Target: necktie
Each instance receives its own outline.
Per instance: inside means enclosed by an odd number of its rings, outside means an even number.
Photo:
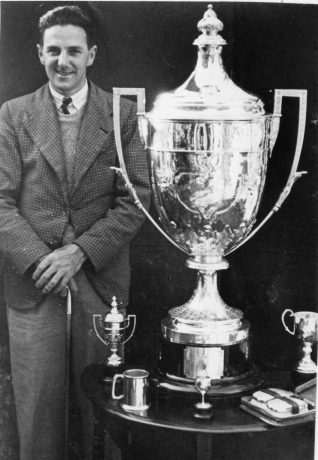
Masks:
[[[72,102],[72,98],[70,97],[64,97],[60,109],[64,114],[70,114],[69,110],[68,109],[68,105]]]

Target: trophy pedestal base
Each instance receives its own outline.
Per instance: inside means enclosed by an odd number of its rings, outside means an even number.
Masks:
[[[294,369],[292,369],[291,372],[291,378],[292,384],[295,388],[296,387],[305,383],[315,378],[317,374],[315,373],[301,373],[297,371]]]
[[[105,365],[103,375],[103,379],[102,379],[104,383],[112,382],[113,378],[115,374],[121,374],[125,371],[127,367],[126,363],[122,362],[117,366],[110,366],[106,364]]]
[[[198,394],[194,385],[196,376],[204,373],[212,379],[212,384],[207,396],[226,396],[243,394],[253,390],[262,384],[262,380],[249,358],[249,323],[245,320],[242,324],[236,334],[236,339],[233,343],[229,341],[198,344],[196,336],[195,343],[175,343],[162,336],[160,347],[158,388],[164,389],[173,392],[193,393]],[[219,337],[224,337],[223,332]]]
[[[219,398],[238,397],[249,394],[262,385],[264,381],[258,370],[254,368],[245,374],[243,374],[236,378],[227,378],[212,381],[212,385],[209,389],[206,396],[206,400],[210,400],[210,398]],[[164,395],[180,397],[187,397],[197,399],[199,395],[198,391],[195,387],[195,380],[189,379],[185,380],[169,374],[158,373],[152,380],[152,386],[157,394]]]

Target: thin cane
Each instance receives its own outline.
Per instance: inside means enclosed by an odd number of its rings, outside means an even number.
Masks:
[[[67,287],[67,295],[66,318],[66,345],[65,368],[65,460],[69,459],[68,458],[68,446],[69,412],[69,397],[70,375],[70,359],[71,337],[71,323],[72,307],[71,300],[72,302],[71,295],[71,291],[69,287]]]

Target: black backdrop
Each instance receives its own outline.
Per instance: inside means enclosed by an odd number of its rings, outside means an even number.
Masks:
[[[273,88],[307,89],[309,97],[305,138],[300,168],[309,172],[296,185],[281,209],[262,230],[245,245],[228,257],[230,268],[221,274],[219,282],[222,295],[229,304],[242,309],[252,324],[254,360],[265,369],[289,369],[295,359],[296,344],[294,339],[283,330],[280,317],[285,307],[296,310],[317,310],[317,243],[318,89],[318,6],[229,2],[216,2],[213,7],[224,24],[223,36],[228,43],[223,52],[224,61],[228,72],[238,85],[260,96],[268,110],[272,110]],[[159,93],[179,86],[193,70],[196,60],[196,48],[192,44],[198,33],[196,25],[207,8],[207,3],[193,2],[80,2],[81,6],[90,10],[99,22],[99,53],[89,77],[103,88],[110,91],[113,86],[146,87],[148,110]],[[145,223],[141,231],[131,245],[132,276],[130,312],[137,314],[137,331],[128,349],[132,360],[149,366],[155,358],[157,338],[160,322],[170,308],[187,300],[194,287],[195,273],[185,267],[185,257],[167,242],[149,223]],[[45,82],[45,73],[39,63],[35,46],[37,41],[36,24],[38,16],[57,3],[58,2],[2,2],[0,53],[0,102],[32,91]],[[260,210],[260,218],[268,212],[282,189],[287,178],[295,146],[298,110],[297,103],[288,101],[283,105],[283,116],[279,138],[270,161],[264,196]],[[1,327],[2,342],[8,340],[3,320]],[[3,301],[1,319],[5,319]]]

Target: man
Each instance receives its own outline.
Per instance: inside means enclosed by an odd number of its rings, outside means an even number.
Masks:
[[[8,316],[12,373],[17,412],[21,460],[62,460],[64,455],[65,385],[65,316],[67,285],[72,291],[72,367],[76,393],[80,404],[84,434],[84,458],[91,458],[93,425],[90,404],[81,393],[79,378],[85,366],[103,357],[105,352],[92,330],[92,314],[104,314],[114,295],[120,307],[127,306],[129,283],[129,243],[143,221],[142,213],[135,205],[122,180],[110,167],[117,165],[112,116],[112,96],[86,80],[86,69],[93,64],[97,50],[91,20],[76,6],[62,6],[48,12],[38,21],[41,38],[37,47],[40,60],[45,69],[49,82],[34,93],[4,103],[0,112],[0,250],[5,254],[5,298]],[[143,204],[148,207],[150,195],[146,162],[138,136],[134,104],[126,100],[121,103],[121,127],[127,171]]]

